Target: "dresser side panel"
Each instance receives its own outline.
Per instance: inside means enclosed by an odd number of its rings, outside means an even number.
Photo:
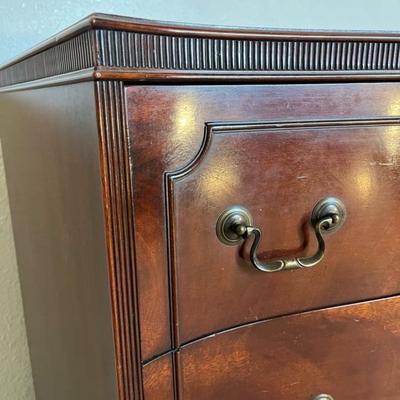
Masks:
[[[106,245],[94,89],[94,83],[87,82],[78,84],[0,94],[0,126],[15,241],[36,395],[39,400],[85,400],[89,399],[104,400],[116,399],[115,361],[107,265]]]

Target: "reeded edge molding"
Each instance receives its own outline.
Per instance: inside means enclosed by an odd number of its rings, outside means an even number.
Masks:
[[[290,30],[227,26],[215,26],[199,24],[191,24],[163,21],[154,21],[145,19],[97,13],[93,13],[74,24],[5,63],[0,66],[0,70],[56,45],[84,31],[96,28],[115,30],[124,30],[133,32],[148,33],[195,37],[243,39],[308,40],[378,41],[398,41],[400,37],[400,32],[370,31],[308,30]]]
[[[62,84],[84,69],[93,68],[94,76],[86,75],[84,79],[105,80],[123,80],[135,82],[160,82],[164,81],[179,82],[194,81],[198,82],[241,81],[267,82],[272,81],[284,82],[307,81],[313,82],[344,81],[398,80],[400,76],[400,33],[382,32],[375,33],[363,32],[293,31],[205,26],[153,21],[101,14],[93,14],[5,64],[0,67],[2,91],[13,87],[20,91],[24,83],[35,82],[31,87],[49,84]],[[56,80],[45,81],[48,76]]]
[[[4,69],[20,62],[59,44],[83,32],[91,29],[93,25],[93,19],[94,15],[89,15],[89,16],[81,20],[67,28],[45,40],[33,47],[23,52],[17,56],[11,59],[0,65],[0,70]]]
[[[135,260],[133,208],[129,149],[129,136],[126,120],[124,86],[122,82],[108,81],[97,83],[94,88],[96,97],[99,137],[100,159],[102,174],[103,197],[106,226],[107,246],[112,309],[113,315],[113,326],[116,360],[116,368],[119,396],[119,400],[141,400],[143,396],[138,307]]]

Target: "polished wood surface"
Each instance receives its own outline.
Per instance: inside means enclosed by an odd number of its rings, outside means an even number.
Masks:
[[[400,297],[395,298],[324,310],[290,316],[253,324],[201,340],[183,348],[179,354],[181,399],[189,400],[246,399],[259,400],[263,399],[284,400],[290,399],[309,400],[319,393],[327,393],[337,400],[394,400],[400,398],[398,355],[400,348]]]
[[[398,86],[394,84],[319,85],[211,86],[131,86],[126,89],[128,126],[131,133],[132,184],[134,192],[136,230],[135,234],[141,332],[142,355],[145,360],[195,338],[231,326],[270,316],[391,293],[397,290],[396,247],[389,244],[398,242],[399,236],[391,222],[396,212],[394,203],[398,197],[397,189],[398,129],[395,124],[388,126],[326,128],[282,130],[278,132],[238,132],[215,135],[208,151],[204,151],[205,125],[214,121],[238,122],[243,121],[278,121],[282,122],[387,118],[398,116],[399,105]],[[239,254],[238,250],[220,244],[215,235],[215,224],[219,214],[225,207],[238,203],[251,209],[257,222],[265,233],[262,252],[284,250],[292,255],[302,251],[304,234],[298,231],[317,200],[326,195],[344,196],[349,205],[349,218],[343,230],[328,238],[327,248],[328,256],[322,265],[311,271],[297,271],[270,276],[254,270]],[[205,154],[197,160],[191,176],[176,179],[176,191],[166,190],[165,173],[172,179],[195,160],[200,150]],[[169,306],[173,311],[172,339],[170,344]],[[339,265],[346,257],[357,264]],[[385,244],[386,237],[382,232],[389,234],[390,241]],[[313,294],[304,297],[305,288]],[[186,190],[184,184],[189,179],[191,183]],[[355,247],[347,240],[355,240]],[[373,240],[374,246],[365,246]],[[374,263],[370,265],[367,253]],[[377,262],[381,254],[383,263]]]
[[[279,81],[355,81],[400,80],[400,34],[396,32],[384,32],[298,31],[195,25],[155,21],[101,14],[92,14],[30,50],[0,66],[0,87],[7,91],[23,83],[35,85],[37,80],[53,78],[64,83],[74,80],[108,80],[177,82],[188,81],[200,83],[205,82],[249,81],[256,82]]]
[[[110,400],[116,397],[115,361],[107,261],[104,217],[93,83],[73,85],[4,94],[0,95],[0,127],[13,228],[36,397],[41,400],[85,400],[89,399]]]
[[[400,235],[397,230],[399,196],[400,74],[400,36],[396,33],[297,32],[182,25],[94,14],[0,68],[0,123],[16,244],[37,395],[40,400],[67,399],[267,399],[307,398],[328,391],[337,399],[399,399],[397,355],[399,348],[398,334],[399,254]],[[344,228],[326,238],[326,257],[314,269],[268,274],[257,271],[249,262],[249,242],[242,247],[227,247],[217,240],[215,225],[220,212],[237,203],[249,209],[263,234],[259,255],[262,260],[311,254],[317,246],[308,222],[314,204],[324,196],[338,196],[348,209]]]
[[[95,88],[99,134],[100,159],[103,189],[103,198],[108,259],[110,292],[113,318],[113,325],[119,397],[125,400],[137,399],[142,397],[141,372],[140,341],[138,325],[136,284],[133,223],[132,212],[133,208],[129,158],[128,154],[129,136],[126,128],[124,90],[122,82],[98,82]]]
[[[144,398],[147,400],[168,400],[173,399],[175,395],[173,359],[172,354],[168,353],[146,364],[143,368],[143,384]]]
[[[249,127],[219,127],[217,132],[211,132],[207,148],[191,170],[174,179],[171,185],[173,208],[174,249],[180,341],[184,343],[204,335],[248,322],[273,316],[385,296],[400,293],[400,267],[396,261],[400,254],[400,234],[393,220],[400,219],[400,211],[397,205],[400,200],[398,171],[400,134],[399,119],[387,125],[356,121],[352,125],[331,125],[301,123],[297,126],[282,123]],[[338,231],[326,236],[326,254],[324,260],[313,268],[270,274],[257,271],[248,260],[249,245],[232,247],[223,244],[216,238],[215,227],[219,214],[228,207],[237,204],[246,207],[253,216],[255,225],[262,230],[263,236],[259,251],[260,259],[290,258],[314,254],[317,242],[309,223],[313,206],[321,199],[328,196],[338,197],[346,206],[347,216],[344,226]]]

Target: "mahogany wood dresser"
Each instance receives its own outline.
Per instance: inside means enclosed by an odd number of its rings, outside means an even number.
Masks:
[[[294,32],[181,25],[94,14],[0,68],[0,128],[37,400],[217,400],[221,399],[278,400],[400,400],[400,169],[400,35],[392,33]]]

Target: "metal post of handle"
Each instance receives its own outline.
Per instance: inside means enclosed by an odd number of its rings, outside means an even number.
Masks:
[[[238,206],[232,207],[224,211],[217,220],[217,235],[221,242],[228,245],[237,245],[252,236],[254,237],[250,252],[250,259],[254,267],[263,272],[276,272],[284,270],[307,268],[315,266],[324,258],[325,250],[325,242],[323,237],[326,233],[335,231],[343,225],[345,218],[345,209],[343,203],[335,197],[327,197],[319,201],[315,206],[312,212],[311,221],[314,230],[318,245],[316,252],[312,256],[306,257],[297,257],[289,259],[284,259],[274,260],[267,262],[261,262],[257,256],[257,252],[261,239],[261,230],[253,225],[251,214],[245,208]]]

